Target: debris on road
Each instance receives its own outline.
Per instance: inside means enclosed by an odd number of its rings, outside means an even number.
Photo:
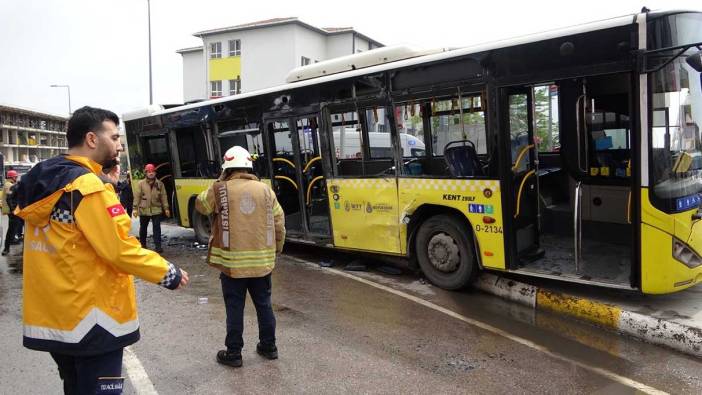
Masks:
[[[398,268],[391,266],[385,265],[383,265],[376,268],[379,271],[386,274],[393,275],[398,275],[402,274],[402,270]]]
[[[364,264],[359,260],[353,260],[344,267],[345,272],[346,271],[367,271],[367,266]]]
[[[319,266],[327,268],[334,267],[335,264],[334,264],[333,260],[322,260],[319,262]]]

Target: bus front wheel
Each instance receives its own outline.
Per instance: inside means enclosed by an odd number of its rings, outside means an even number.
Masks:
[[[415,249],[420,268],[429,281],[438,287],[449,290],[456,290],[466,287],[477,273],[473,249],[470,242],[472,236],[466,228],[465,224],[453,216],[445,215],[438,215],[428,219],[419,228],[415,241]]]
[[[193,228],[195,232],[196,239],[199,244],[208,244],[211,232],[211,226],[210,221],[208,217],[200,213],[195,210],[193,210],[191,218],[193,219],[192,224]]]

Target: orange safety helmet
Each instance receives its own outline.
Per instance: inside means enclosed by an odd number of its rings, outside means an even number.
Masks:
[[[7,178],[17,178],[18,176],[18,175],[17,171],[13,170],[9,170],[7,173]]]
[[[150,164],[146,164],[144,170],[147,172],[155,172],[156,170],[155,166],[154,165],[149,163]]]

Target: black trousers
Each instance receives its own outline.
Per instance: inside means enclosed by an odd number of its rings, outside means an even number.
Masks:
[[[257,312],[260,343],[267,346],[275,346],[275,332],[276,322],[271,303],[271,274],[258,278],[232,278],[221,273],[220,277],[226,310],[226,322],[227,332],[225,344],[229,352],[240,352],[244,344],[243,339],[243,327],[244,309],[247,289],[253,301]]]
[[[155,215],[153,216],[140,216],[140,240],[142,247],[147,248],[147,233],[149,221],[153,221],[153,234],[155,249],[161,249],[161,215]]]
[[[123,349],[121,349],[104,354],[92,356],[75,356],[53,353],[51,355],[58,367],[59,373],[63,383],[64,392],[66,395],[101,394],[121,394],[121,381],[115,378],[120,378],[122,370],[122,365]]]
[[[7,231],[5,237],[4,250],[9,251],[11,245],[22,226],[22,219],[13,214],[8,214],[8,226]]]

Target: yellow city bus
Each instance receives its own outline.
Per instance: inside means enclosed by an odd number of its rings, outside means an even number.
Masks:
[[[194,212],[194,198],[219,175],[222,153],[234,144],[246,147],[255,159],[255,174],[272,186],[285,211],[289,241],[405,258],[437,286],[454,290],[468,285],[480,269],[658,294],[679,291],[702,281],[702,194],[702,86],[702,12],[647,12],[485,45],[451,50],[417,51],[407,47],[384,48],[295,69],[282,86],[170,108],[156,108],[125,115],[130,161],[135,172],[147,162],[156,163],[171,192],[179,225],[193,227],[200,242],[208,241],[208,220]]]

